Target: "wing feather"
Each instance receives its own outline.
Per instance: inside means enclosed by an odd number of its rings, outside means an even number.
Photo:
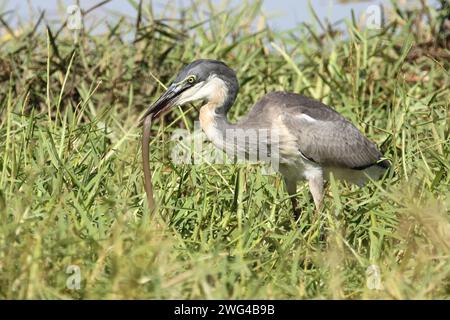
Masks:
[[[340,115],[337,117],[335,112],[329,119],[324,118],[311,120],[311,115],[303,116],[303,113],[296,112],[295,114],[286,110],[282,116],[282,121],[291,134],[295,135],[297,139],[299,151],[307,158],[317,163],[325,165],[356,169],[363,169],[375,164],[382,156],[375,144],[370,141],[351,123]]]
[[[244,128],[272,127],[275,117],[282,121],[276,125],[283,125],[289,134],[294,136],[298,149],[305,158],[320,164],[345,168],[362,169],[376,164],[382,156],[375,144],[367,139],[353,124],[333,109],[319,101],[293,93],[277,91],[269,93],[256,103],[247,116],[238,124]],[[389,164],[385,161],[379,164],[387,168]]]

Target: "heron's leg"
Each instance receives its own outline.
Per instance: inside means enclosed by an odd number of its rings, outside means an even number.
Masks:
[[[285,177],[284,180],[286,187],[287,191],[290,196],[291,201],[293,209],[294,216],[295,220],[299,220],[297,219],[299,218],[301,213],[297,206],[296,192],[297,182],[296,180],[291,180]]]
[[[308,179],[310,191],[312,195],[315,205],[317,211],[319,211],[320,210],[323,198],[324,190],[324,183],[323,176],[322,174],[318,174],[313,176]]]
[[[310,191],[312,195],[315,205],[317,214],[318,212],[319,214],[322,204],[322,202],[324,194],[324,183],[323,174],[321,173],[313,176],[308,179]],[[323,226],[320,222],[320,215],[316,215],[316,219],[319,219],[320,226],[319,227],[319,241],[323,242],[326,241],[326,234]]]

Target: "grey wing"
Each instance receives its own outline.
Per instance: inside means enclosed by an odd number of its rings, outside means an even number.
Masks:
[[[354,125],[344,118],[336,113],[328,119],[315,119],[306,113],[290,112],[284,112],[282,118],[283,122],[291,134],[295,136],[297,140],[299,150],[303,156],[310,160],[320,164],[339,167],[355,169],[363,169],[368,167],[377,163],[382,156],[375,144],[368,140]]]

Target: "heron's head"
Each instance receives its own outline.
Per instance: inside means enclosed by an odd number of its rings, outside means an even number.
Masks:
[[[235,72],[224,63],[220,61],[204,59],[200,59],[193,62],[183,68],[174,81],[167,90],[145,113],[144,118],[151,114],[153,119],[163,112],[168,110],[172,107],[178,105],[180,106],[192,102],[203,100],[210,102],[217,109],[216,112],[221,112],[226,113],[236,97],[239,87]]]

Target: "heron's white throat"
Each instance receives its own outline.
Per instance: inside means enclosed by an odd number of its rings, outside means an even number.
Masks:
[[[192,87],[183,92],[177,102],[179,105],[183,105],[187,103],[196,101],[200,100],[204,100],[208,101],[208,104],[214,104],[216,108],[221,106],[224,103],[228,93],[227,87],[224,81],[215,75],[211,75],[204,81],[198,83]]]
[[[206,80],[204,85],[193,95],[198,99],[202,99],[207,102],[200,109],[200,116],[199,114],[200,125],[210,141],[212,141],[215,146],[219,148],[223,148],[223,133],[220,129],[217,122],[218,116],[216,110],[224,104],[228,93],[227,87],[224,81],[215,75],[212,75]],[[221,121],[226,121],[226,116],[221,115]]]

